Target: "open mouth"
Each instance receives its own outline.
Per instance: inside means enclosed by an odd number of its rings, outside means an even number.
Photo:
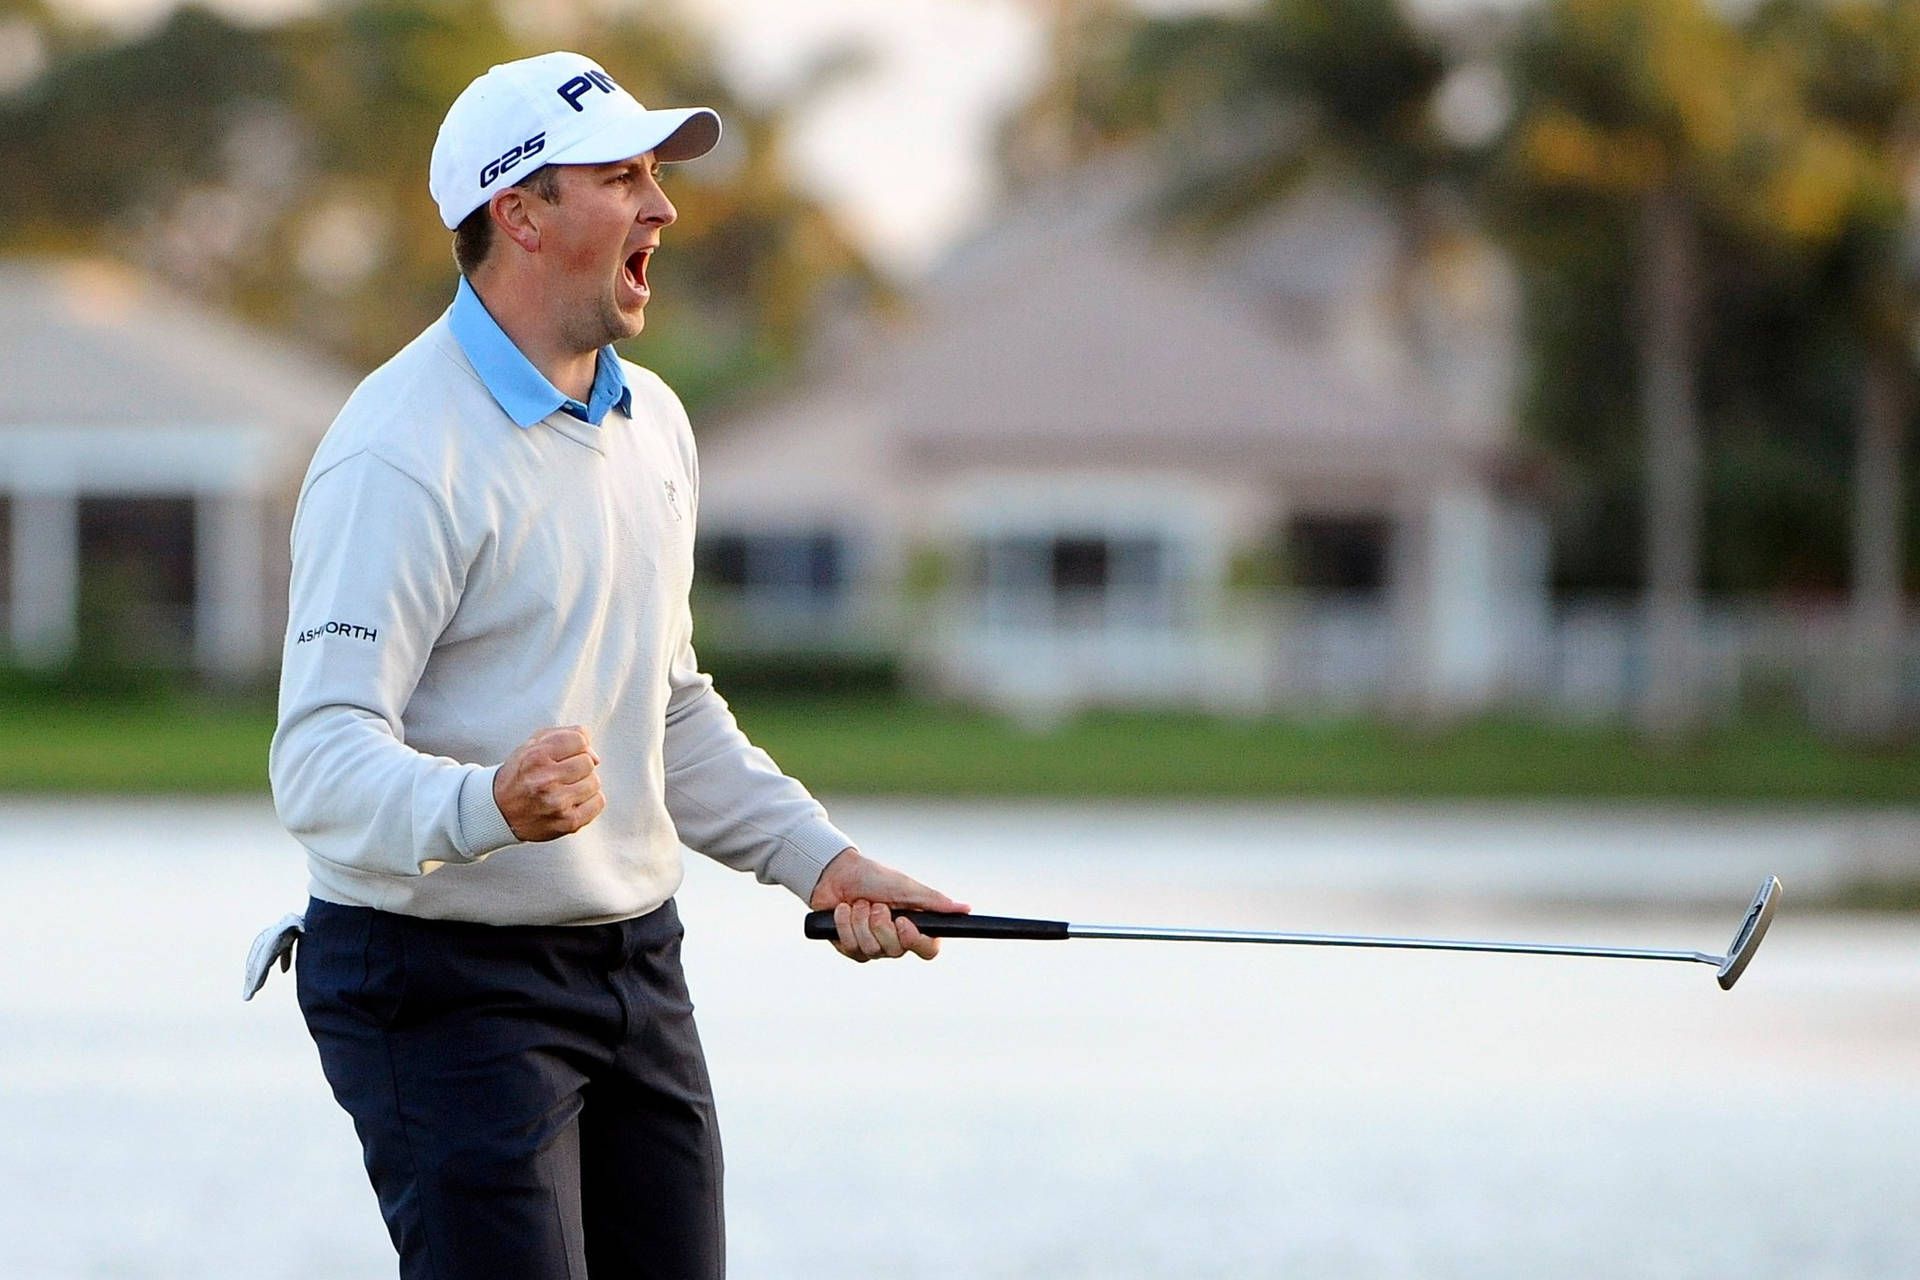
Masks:
[[[647,278],[647,266],[651,253],[651,249],[643,249],[630,254],[624,264],[623,271],[627,285],[636,292],[643,295],[649,292]]]

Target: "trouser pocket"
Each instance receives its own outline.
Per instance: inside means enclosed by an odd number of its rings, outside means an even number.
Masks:
[[[300,1007],[316,1040],[338,1018],[377,1028],[390,1027],[400,1012],[407,989],[405,950],[394,917],[365,908],[314,901],[309,904],[304,934],[296,958],[296,982]]]

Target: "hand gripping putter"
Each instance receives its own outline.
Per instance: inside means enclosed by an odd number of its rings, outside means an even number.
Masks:
[[[1781,896],[1781,880],[1770,876],[1760,887],[1724,955],[1693,951],[1469,940],[1073,924],[1062,921],[915,911],[896,911],[896,918],[910,919],[926,936],[941,937],[1060,941],[1077,938],[1274,944],[1283,945],[1487,952],[1689,962],[1714,966],[1721,989],[1730,989],[1746,969],[1772,921]],[[815,911],[804,919],[807,938],[830,940],[838,937],[831,911]]]

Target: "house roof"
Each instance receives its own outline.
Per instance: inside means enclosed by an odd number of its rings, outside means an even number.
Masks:
[[[307,354],[289,342],[243,325],[127,268],[99,260],[0,258],[0,427],[80,431],[97,428],[245,428],[283,436],[304,453],[344,403],[356,380],[349,372]]]
[[[844,403],[864,402],[902,461],[918,464],[1115,464],[1407,476],[1448,458],[1476,465],[1500,453],[1511,437],[1504,392],[1477,399],[1500,409],[1460,413],[1443,380],[1397,354],[1379,322],[1392,268],[1391,225],[1380,205],[1352,186],[1321,185],[1236,235],[1203,247],[1175,233],[1156,209],[1151,171],[1125,160],[1083,171],[1014,203],[976,240],[957,251],[916,295],[906,318],[878,328],[857,360],[798,399],[817,400],[830,387]],[[738,421],[743,435],[779,434],[784,408],[776,403]],[[1497,341],[1485,316],[1453,325],[1452,343],[1479,342],[1475,322]],[[1465,359],[1458,366],[1499,378],[1498,363]]]

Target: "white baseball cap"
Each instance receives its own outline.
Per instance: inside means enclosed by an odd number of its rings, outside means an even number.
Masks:
[[[575,53],[561,51],[497,65],[472,82],[454,101],[440,127],[430,161],[429,186],[446,228],[452,229],[500,189],[544,164],[607,164],[651,152],[662,162],[689,160],[711,151],[721,136],[718,114],[707,108],[647,110],[592,60]]]

